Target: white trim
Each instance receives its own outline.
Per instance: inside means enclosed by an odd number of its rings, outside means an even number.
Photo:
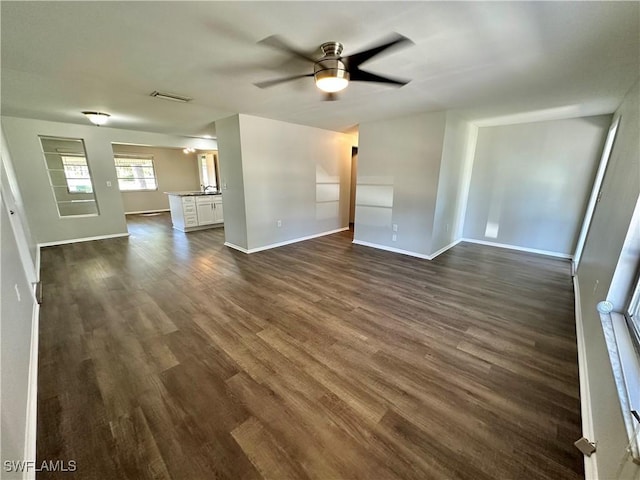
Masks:
[[[350,227],[343,227],[338,229],[337,229],[316,234],[297,238],[285,241],[267,245],[255,248],[247,249],[225,242],[225,245],[243,252],[249,254],[283,246],[320,237],[337,233],[348,230]]]
[[[432,260],[446,251],[460,243],[461,239],[456,240],[448,245],[442,248],[430,255],[423,254],[398,248],[380,244],[353,239],[352,243],[358,245],[365,246],[395,253],[397,253],[414,257],[427,260]]]
[[[354,239],[352,242],[354,244],[370,247],[382,250],[406,255],[427,260],[431,260],[431,258],[427,255],[405,250],[374,243],[357,240]]]
[[[99,213],[86,214],[68,215],[63,216],[58,213],[58,218],[62,220],[72,220],[80,218],[98,217]]]
[[[38,243],[37,245],[39,248],[44,247],[60,245],[75,243],[98,240],[108,239],[122,237],[128,237],[130,233],[125,233],[113,234],[90,237],[79,238],[66,240],[61,240],[48,242]]]
[[[154,210],[150,210],[136,211],[125,212],[125,215],[141,214],[152,213],[168,212],[171,210],[169,209],[158,209]]]
[[[36,263],[35,267],[36,269],[35,274],[36,278],[36,282],[40,281],[40,275],[41,255],[41,250],[40,245],[36,245]]]
[[[243,253],[247,254],[251,253],[246,249],[244,248],[229,242],[225,241],[223,245],[239,251]]]
[[[582,433],[584,437],[593,442],[595,441],[595,437],[593,425],[593,413],[592,409],[588,371],[588,361],[586,353],[586,347],[582,314],[581,307],[581,298],[578,277],[573,278],[575,306],[576,328],[579,374],[581,414],[582,426]],[[584,455],[585,480],[598,480],[597,457],[597,452],[589,456]]]
[[[39,338],[39,316],[40,306],[37,300],[37,293],[36,295],[37,284],[33,284],[33,298],[32,323],[31,330],[30,353],[28,385],[24,454],[24,460],[29,461],[36,461],[37,430],[37,414],[38,366]],[[41,247],[36,245],[36,259],[35,272],[37,283],[40,279],[41,253]],[[23,480],[36,480],[35,471],[26,470],[23,475]]]
[[[217,223],[206,224],[197,226],[180,228],[180,226],[172,225],[173,229],[186,233],[214,228],[224,227],[224,222],[215,222]]]
[[[37,404],[38,376],[39,315],[40,305],[34,301],[32,320],[29,370],[27,400],[26,425],[24,451],[24,460],[36,462],[37,419]],[[23,480],[35,480],[35,472],[29,469],[23,473]]]
[[[625,425],[629,439],[629,444],[627,450],[633,462],[640,465],[640,432],[636,426],[638,421],[632,416],[632,411],[640,412],[640,359],[637,355],[624,314],[616,312],[611,312],[608,317],[614,345],[610,345],[610,338],[605,330],[605,335],[610,357],[617,356],[616,361],[612,358],[612,366],[622,409]],[[601,314],[604,330],[605,316]]]
[[[501,248],[509,249],[519,251],[544,255],[556,257],[567,259],[572,259],[572,255],[563,253],[544,250],[536,249],[493,242],[468,238],[462,238],[461,241],[470,243],[474,243],[484,245]]]
[[[337,229],[307,236],[297,238],[260,247],[248,249],[248,253],[253,253],[274,248],[312,239],[345,231],[349,229],[349,227],[343,227],[338,229]]]
[[[429,256],[429,260],[432,260],[446,251],[455,246],[462,241],[460,240],[462,239],[458,239],[453,242],[440,249]]]

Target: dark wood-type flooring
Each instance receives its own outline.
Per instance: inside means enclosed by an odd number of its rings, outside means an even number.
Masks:
[[[38,406],[38,460],[76,460],[76,473],[41,473],[37,478],[86,479],[456,479],[581,479],[582,457],[572,444],[580,435],[577,360],[570,265],[567,261],[462,243],[431,262],[351,244],[350,231],[249,255],[224,247],[222,228],[185,234],[171,229],[169,216],[130,217],[130,237],[47,248],[42,251],[43,304],[41,309]]]

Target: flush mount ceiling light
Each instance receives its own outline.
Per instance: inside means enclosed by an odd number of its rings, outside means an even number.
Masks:
[[[108,120],[110,116],[108,113],[93,111],[83,111],[82,113],[94,124],[98,126],[104,125]]]

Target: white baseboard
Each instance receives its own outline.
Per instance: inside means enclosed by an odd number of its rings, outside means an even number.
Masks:
[[[246,254],[251,253],[246,249],[244,248],[229,242],[225,241],[224,246],[226,246],[239,251]]]
[[[460,240],[462,239],[458,239],[453,242],[440,249],[429,256],[430,258],[428,259],[432,260],[446,251],[455,246],[462,241]]]
[[[144,214],[153,213],[169,212],[171,210],[169,209],[157,209],[155,210],[133,211],[125,212],[125,215]]]
[[[593,425],[593,414],[591,404],[591,400],[585,339],[584,334],[584,328],[581,307],[581,298],[578,277],[573,277],[575,306],[576,330],[578,357],[581,413],[582,427],[583,436],[591,441],[595,441],[595,435]],[[589,456],[584,455],[585,480],[598,480],[597,459],[597,452]]]
[[[79,238],[66,240],[62,240],[49,242],[38,243],[38,248],[52,246],[68,244],[82,242],[107,239],[122,237],[128,237],[130,233],[126,233],[113,234],[90,237]]]
[[[355,244],[365,246],[382,250],[406,255],[414,257],[428,260],[432,260],[446,251],[451,248],[458,244],[461,240],[459,239],[442,248],[430,255],[423,254],[419,253],[396,248],[385,245],[353,239],[352,243]]]
[[[26,425],[24,451],[24,460],[36,462],[37,419],[37,409],[38,371],[39,319],[39,310],[40,305],[34,301],[32,320],[29,369],[27,398]],[[30,469],[23,473],[23,480],[35,480],[35,472]]]
[[[355,244],[374,248],[382,250],[406,255],[427,260],[431,260],[430,256],[423,254],[418,253],[384,245],[367,242],[354,239],[352,243]]]
[[[24,452],[23,457],[25,461],[36,461],[37,423],[37,412],[38,370],[39,336],[39,316],[40,306],[37,301],[36,294],[37,284],[34,284],[32,294],[33,302],[30,347],[27,397]],[[36,256],[35,273],[37,281],[40,281],[41,249],[39,245],[36,248]],[[23,474],[23,480],[36,480],[35,471],[32,469],[27,469]]]
[[[341,228],[316,234],[297,238],[281,242],[270,244],[268,245],[250,249],[246,249],[244,248],[228,242],[225,242],[224,245],[235,249],[248,254],[254,253],[287,245],[320,237],[345,231],[349,229],[348,227],[343,227]]]
[[[486,241],[468,238],[462,238],[461,241],[470,243],[474,243],[484,245],[513,250],[544,255],[561,258],[568,259],[572,259],[572,255],[563,253],[550,251],[517,246],[512,245]]]

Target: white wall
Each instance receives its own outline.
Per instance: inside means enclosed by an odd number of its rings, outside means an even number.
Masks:
[[[11,218],[13,227],[19,237],[25,240],[17,243],[21,251],[21,256],[26,263],[25,268],[30,282],[36,282],[40,276],[36,269],[38,254],[38,249],[31,233],[31,229],[17,181],[13,167],[13,163],[8,149],[4,130],[0,128],[1,139],[0,152],[0,161],[2,164],[1,173],[1,187],[4,201],[8,209],[15,212]]]
[[[230,244],[245,250],[248,250],[247,235],[247,226],[244,183],[239,115],[215,121],[216,132],[218,139],[220,178],[224,209],[224,219],[225,241]]]
[[[0,428],[1,462],[10,461],[35,460],[35,377],[32,362],[37,359],[37,354],[32,342],[37,342],[37,326],[33,322],[37,315],[37,306],[29,277],[36,276],[35,272],[26,270],[32,267],[21,253],[19,244],[27,245],[31,241],[14,230],[15,225],[12,221],[16,214],[9,216],[9,206],[4,199],[10,194],[3,183],[0,204],[1,265],[0,278],[0,390],[1,417]],[[2,478],[21,478],[21,475],[8,473],[3,470]]]
[[[329,232],[348,227],[350,166],[352,136],[340,133],[241,114],[215,123],[219,142],[219,157],[223,188],[223,200],[225,207],[225,234],[227,242],[250,251]]]
[[[121,192],[125,213],[169,209],[168,196],[163,192],[172,191],[187,191],[200,190],[200,180],[196,153],[185,154],[181,148],[146,147],[116,144],[113,148],[113,154],[125,154],[152,155],[158,185],[158,189],[154,191]]]
[[[597,166],[611,119],[609,115],[492,127],[480,127],[478,137],[463,234],[465,238],[545,251],[568,256],[573,253]]]
[[[640,96],[640,85],[636,82],[613,117],[621,117],[620,123],[601,191],[601,198],[596,207],[577,275],[581,293],[580,304],[583,319],[587,374],[591,395],[590,399],[593,416],[594,440],[599,443],[596,455],[599,479],[625,479],[640,478],[640,467],[623,458],[628,441],[599,316],[596,310],[597,303],[606,298],[640,192],[640,149],[638,139],[640,128],[639,114]]]
[[[2,116],[1,122],[6,136],[8,150],[12,156],[14,168],[35,243],[56,242],[98,236],[127,234],[122,197],[118,189],[111,143],[126,143],[172,147],[190,146],[201,150],[217,150],[217,144],[214,140],[196,139],[169,135],[45,121]],[[38,135],[84,139],[87,158],[91,170],[100,216],[76,218],[71,217],[59,218],[47,172]],[[111,181],[111,187],[106,186]]]
[[[469,134],[471,125],[460,116],[452,112],[447,112],[442,157],[437,189],[437,196],[434,220],[431,250],[432,254],[451,244],[459,238],[457,228],[460,218],[463,214],[466,186],[464,182],[465,178],[464,174],[465,162],[469,159],[466,151],[474,146],[469,145]]]
[[[431,247],[446,120],[445,112],[435,112],[373,122],[361,123],[359,131],[358,171],[354,241],[397,249],[426,256],[433,252]],[[392,241],[392,224],[398,224],[397,241]]]
[[[341,133],[240,114],[240,123],[248,239],[249,250],[348,227],[349,189],[351,149],[351,137]],[[282,227],[276,226],[279,219]]]

